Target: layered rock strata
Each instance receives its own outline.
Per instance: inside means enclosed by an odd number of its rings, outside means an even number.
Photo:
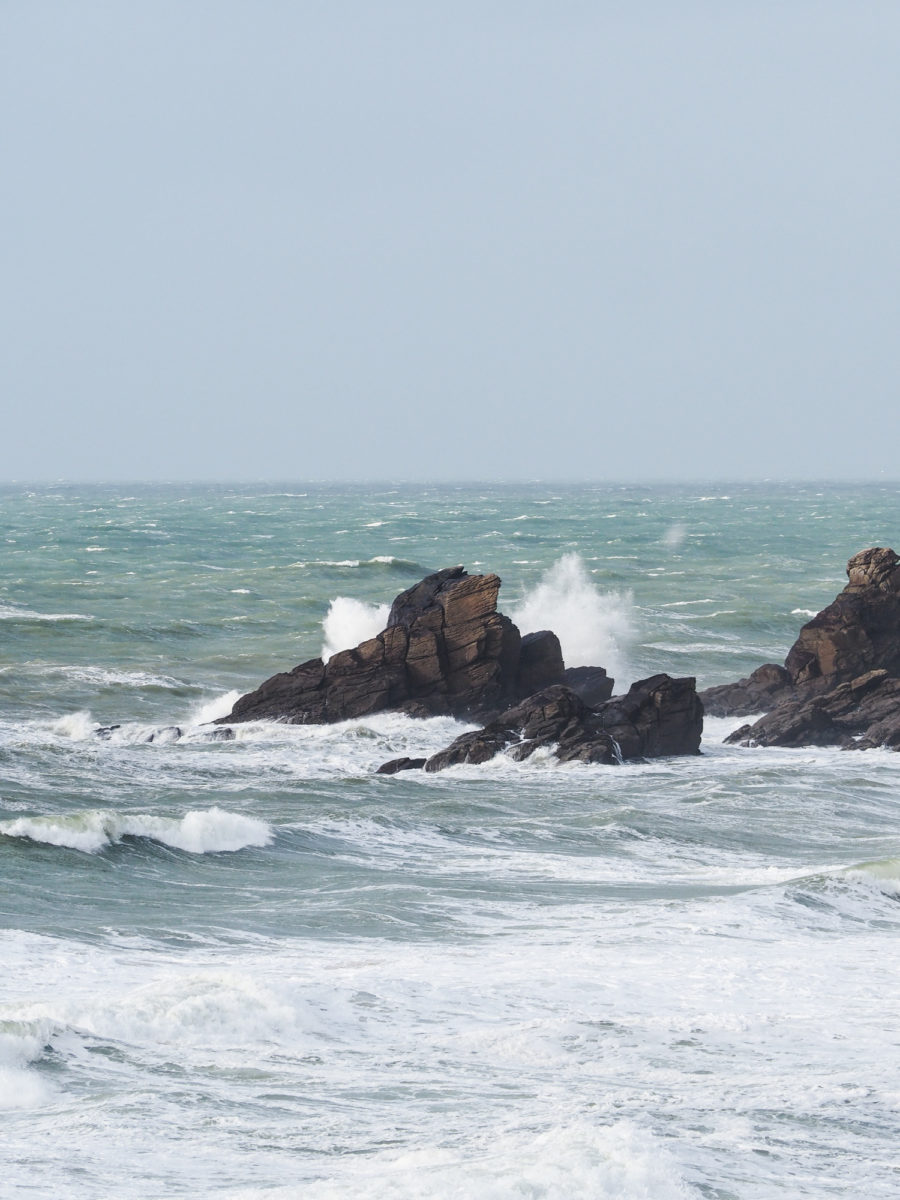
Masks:
[[[450,715],[465,719],[487,719],[532,693],[564,679],[564,665],[559,640],[550,630],[522,636],[512,621],[496,610],[500,579],[495,575],[471,576],[461,567],[450,567],[429,576],[394,599],[385,631],[352,649],[335,654],[327,663],[318,657],[270,678],[254,691],[240,698],[222,724],[270,718],[297,724],[329,723],[391,710],[419,717]]]
[[[900,750],[900,679],[883,670],[874,670],[821,694],[789,698],[752,725],[746,723],[725,740],[731,744],[793,747],[838,745],[848,749],[884,746]]]

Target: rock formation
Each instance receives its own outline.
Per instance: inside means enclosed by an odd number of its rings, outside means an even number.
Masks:
[[[383,764],[378,773],[389,774],[422,766],[431,773],[460,763],[481,764],[503,751],[520,762],[542,747],[551,747],[559,761],[613,764],[636,758],[699,753],[703,713],[693,679],[675,679],[663,674],[633,684],[628,693],[591,709],[567,686],[557,685],[543,689],[478,730],[464,733],[446,748],[427,759],[399,759]]]
[[[385,631],[354,648],[337,653],[326,663],[319,657],[273,677],[237,701],[230,715],[219,723],[272,719],[299,724],[328,723],[394,709],[415,716],[451,715],[463,719],[489,719],[537,690],[564,680],[564,666],[559,640],[551,631],[522,635],[510,619],[496,611],[500,579],[495,575],[469,576],[462,567],[451,567],[433,574],[395,598]],[[607,677],[601,668],[591,668],[594,689]]]
[[[752,725],[744,725],[727,740],[744,744],[795,746],[832,744],[864,748],[883,744],[900,749],[900,558],[889,548],[871,548],[854,555],[847,564],[848,583],[835,600],[804,626],[781,667],[768,663],[737,683],[708,689],[700,694],[707,712],[716,715],[744,715],[762,710],[768,714]]]
[[[753,725],[744,725],[725,740],[734,744],[794,747],[836,745],[846,748],[869,748],[882,745],[900,749],[900,679],[883,670],[873,670],[831,690],[817,694],[800,693],[785,700]]]

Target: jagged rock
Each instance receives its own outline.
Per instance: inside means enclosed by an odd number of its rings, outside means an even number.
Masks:
[[[854,555],[847,564],[848,584],[832,603],[803,626],[782,667],[767,663],[739,682],[711,688],[700,693],[706,711],[716,716],[745,715],[761,711],[768,713],[753,725],[741,726],[727,740],[742,744],[793,746],[834,744],[847,746],[900,745],[900,557],[890,548],[875,547]]]
[[[559,639],[555,633],[546,630],[527,634],[521,638],[518,684],[519,695],[528,696],[563,679],[565,674],[564,663]]]
[[[796,692],[751,726],[746,724],[725,739],[731,744],[791,747],[836,745],[848,748],[871,748],[877,746],[900,747],[900,680],[883,669],[870,671],[827,692]]]
[[[511,620],[496,610],[500,579],[495,575],[469,576],[460,565],[439,571],[399,595],[392,604],[386,630],[355,648],[337,653],[326,663],[316,658],[270,678],[254,691],[240,698],[221,724],[271,718],[297,724],[326,723],[392,710],[419,717],[446,715],[467,719],[488,719],[539,688],[562,681],[564,668],[558,637],[547,630],[523,638]]]
[[[481,764],[507,748],[511,757],[521,761],[540,747],[555,747],[554,753],[559,760],[612,764],[634,758],[699,753],[703,712],[693,679],[673,679],[667,675],[657,675],[633,684],[627,695],[608,701],[595,710],[584,703],[573,690],[560,684],[546,688],[507,711],[481,729],[465,733],[425,762],[425,771],[435,772],[460,763]]]
[[[601,667],[576,667],[566,669],[563,674],[563,683],[573,691],[590,707],[595,707],[609,699],[612,695],[615,680]]]
[[[623,758],[654,757],[698,754],[702,735],[704,709],[696,689],[694,677],[673,678],[665,674],[657,674],[647,679],[635,682],[624,696],[613,698],[596,710],[604,728],[617,742]]]
[[[900,673],[900,560],[892,549],[873,548],[852,556],[847,565],[848,584],[835,600],[802,628],[785,661],[785,666],[795,685],[825,691],[874,669],[882,668],[895,675]]]

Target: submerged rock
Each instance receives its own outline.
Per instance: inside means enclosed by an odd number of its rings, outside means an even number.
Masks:
[[[400,757],[389,761],[383,764],[377,769],[376,774],[392,775],[409,770],[414,770],[423,768],[426,762],[425,758]]]
[[[460,763],[482,764],[506,749],[515,760],[523,760],[540,748],[551,748],[560,761],[614,764],[632,759],[699,753],[703,713],[693,679],[675,679],[663,674],[634,683],[627,694],[591,708],[570,688],[560,684],[546,688],[507,711],[481,729],[465,733],[425,762],[425,771],[435,772]]]
[[[470,576],[460,565],[439,571],[399,595],[393,603],[385,630],[357,647],[334,655],[326,664],[320,657],[273,676],[253,692],[241,697],[220,724],[271,718],[297,724],[328,723],[390,710],[421,717],[448,715],[465,719],[488,719],[539,689],[563,681],[564,664],[558,638],[549,630],[523,636],[510,619],[496,610],[501,580],[495,575]],[[591,668],[606,677],[601,668]]]
[[[149,743],[159,742],[160,743],[169,743],[179,740],[182,736],[182,729],[177,726],[166,726],[152,731],[145,740]]]
[[[768,663],[737,683],[708,689],[700,694],[707,711],[715,715],[742,715],[765,711],[763,718],[734,732],[727,741],[744,745],[793,746],[900,747],[900,558],[890,548],[871,548],[854,555],[847,564],[848,583],[834,601],[803,626],[782,667]]]

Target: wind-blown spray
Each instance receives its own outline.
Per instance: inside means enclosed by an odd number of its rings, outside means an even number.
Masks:
[[[631,592],[601,592],[594,583],[578,553],[568,553],[546,571],[539,582],[509,614],[523,634],[551,628],[559,637],[566,666],[596,665],[604,667],[616,680],[616,691],[623,691],[631,680],[627,654],[634,638],[633,605]]]

